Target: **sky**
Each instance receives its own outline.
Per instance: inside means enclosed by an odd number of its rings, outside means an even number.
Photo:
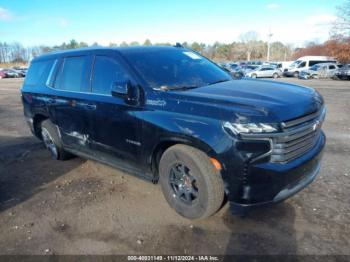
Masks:
[[[143,43],[147,38],[154,42],[203,42],[207,44],[211,44],[217,41],[227,43],[239,40],[240,35],[248,31],[256,31],[260,39],[266,41],[269,31],[273,34],[271,41],[278,41],[296,46],[302,46],[309,42],[322,42],[328,38],[330,25],[335,18],[336,12],[336,7],[342,4],[343,0],[314,0],[310,1],[302,0],[285,1],[253,0],[246,1],[234,0],[120,0],[0,0],[0,41],[12,42],[16,41],[21,43],[25,46],[42,45],[57,45],[72,39],[90,44],[97,42],[102,45],[107,45],[112,42],[116,43],[136,41]]]

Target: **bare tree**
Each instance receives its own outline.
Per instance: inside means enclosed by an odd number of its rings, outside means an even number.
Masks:
[[[251,55],[255,48],[256,48],[258,39],[258,33],[254,31],[250,31],[240,35],[240,39],[245,45],[246,58],[248,61],[251,60]]]
[[[342,5],[337,7],[338,12],[337,14],[337,18],[333,25],[333,27],[331,33],[334,36],[332,37],[337,36],[339,39],[339,36],[346,37],[350,37],[350,0],[346,0]]]

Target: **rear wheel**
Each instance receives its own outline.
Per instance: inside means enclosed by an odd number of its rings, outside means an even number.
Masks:
[[[252,74],[251,77],[253,78],[257,78],[257,75],[256,74]]]
[[[299,72],[297,71],[293,73],[293,76],[297,78],[299,77]]]
[[[175,145],[166,150],[162,156],[159,164],[160,182],[164,196],[169,204],[176,212],[185,217],[192,219],[205,218],[215,213],[222,205],[224,197],[224,187],[220,172],[214,166],[207,155],[202,151],[186,145]]]
[[[44,120],[41,124],[41,136],[45,146],[49,151],[51,153],[51,157],[56,160],[64,160],[72,158],[73,155],[64,150],[62,143],[55,125],[49,120]]]
[[[274,73],[273,76],[274,79],[277,79],[279,77],[277,73]]]

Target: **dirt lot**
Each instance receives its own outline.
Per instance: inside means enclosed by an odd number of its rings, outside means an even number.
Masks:
[[[257,210],[244,219],[231,216],[226,206],[214,216],[202,221],[190,221],[180,217],[168,206],[162,195],[160,187],[100,164],[78,158],[64,162],[53,161],[38,140],[31,135],[24,121],[19,93],[21,80],[1,79],[0,85],[0,254],[204,254],[350,254],[350,81],[330,81],[283,79],[283,81],[295,82],[317,88],[324,97],[328,106],[328,116],[324,126],[328,139],[321,171],[314,183],[297,195],[283,203],[272,208]]]

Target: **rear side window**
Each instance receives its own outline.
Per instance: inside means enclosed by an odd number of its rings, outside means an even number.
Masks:
[[[332,61],[324,61],[314,60],[310,60],[309,62],[309,66],[310,66],[321,63],[327,63]]]
[[[40,61],[31,63],[31,64],[25,79],[25,85],[40,85],[45,83],[52,67],[54,62],[54,60],[47,60],[45,61]]]
[[[79,56],[73,57],[64,58],[60,69],[57,75],[54,87],[61,90],[76,91],[81,91],[83,87],[86,65],[87,67],[88,60],[87,56]]]
[[[122,67],[117,61],[110,57],[104,56],[96,56],[94,66],[92,78],[92,92],[99,94],[110,94],[112,83],[119,81],[123,81],[129,79],[128,73]]]

